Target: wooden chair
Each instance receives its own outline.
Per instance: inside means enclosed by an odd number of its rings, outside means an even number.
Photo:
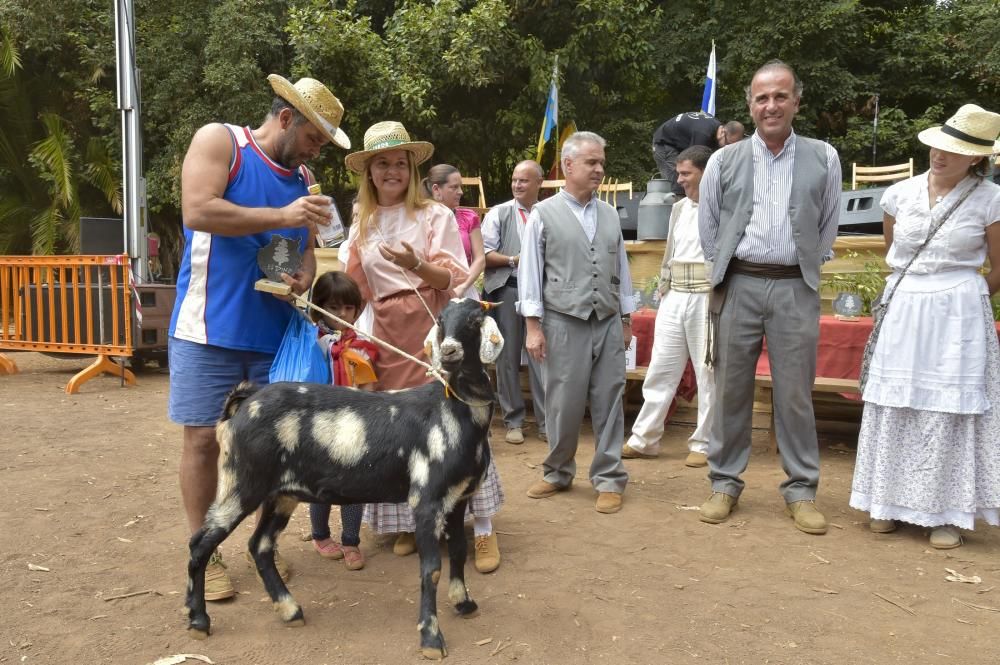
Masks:
[[[474,186],[478,188],[478,203],[476,207],[483,209],[487,208],[483,184],[481,176],[477,176],[473,177],[461,177],[461,184],[464,186]]]
[[[565,187],[566,181],[563,179],[559,180],[543,180],[540,190],[558,190]]]
[[[857,163],[852,163],[852,190],[856,190],[858,183],[865,182],[888,182],[906,179],[913,176],[914,172],[913,158],[910,158],[907,163],[885,166],[876,167],[858,166]]]
[[[615,179],[608,178],[598,189],[598,197],[602,200],[608,203],[614,207],[617,207],[617,192],[628,192],[630,199],[633,193],[633,186],[631,181],[622,184]]]

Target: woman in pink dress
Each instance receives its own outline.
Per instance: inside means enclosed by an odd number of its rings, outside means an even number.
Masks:
[[[411,141],[402,123],[381,121],[365,131],[364,150],[346,156],[346,166],[360,177],[357,214],[348,236],[346,273],[357,282],[365,301],[371,303],[374,318],[372,336],[386,341],[416,357],[424,359],[423,340],[458,287],[469,284],[467,261],[451,210],[426,198],[421,193],[417,165],[429,158],[433,151],[431,143]],[[468,504],[475,519],[475,566],[479,572],[491,572],[501,564],[498,544],[491,520],[505,499],[492,459],[483,482]],[[415,552],[415,521],[408,503],[366,504],[363,518],[376,533],[398,533],[393,551],[400,556]],[[382,350],[375,362],[379,390],[401,389],[422,385],[432,380],[423,367],[389,350]]]
[[[468,280],[456,286],[455,293],[468,298],[482,299],[474,284],[485,268],[485,253],[479,215],[474,211],[468,208],[459,207],[463,192],[460,171],[450,164],[440,164],[431,168],[423,182],[423,186],[427,195],[435,201],[443,204],[453,211],[457,222],[465,254],[470,268]]]

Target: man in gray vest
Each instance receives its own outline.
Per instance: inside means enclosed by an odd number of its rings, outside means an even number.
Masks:
[[[541,499],[569,489],[576,472],[575,456],[585,408],[588,398],[596,448],[589,475],[597,494],[596,511],[603,513],[619,512],[628,476],[621,459],[624,434],[623,394],[625,383],[625,350],[631,339],[632,285],[618,216],[614,208],[594,196],[604,178],[605,140],[593,132],[576,132],[567,139],[561,152],[566,188],[533,208],[523,235],[518,280],[518,311],[526,318],[527,350],[534,359],[545,362],[545,387],[549,453],[543,464],[544,477],[529,488],[528,497]]]
[[[712,495],[701,507],[701,521],[720,524],[735,509],[744,484],[740,477],[749,462],[755,369],[766,336],[773,382],[776,435],[787,477],[780,488],[796,528],[811,534],[825,534],[828,522],[814,504],[819,478],[819,456],[811,394],[815,376],[820,307],[820,264],[828,258],[837,233],[841,172],[838,155],[830,144],[797,136],[791,128],[802,95],[802,84],[790,66],[780,61],[770,61],[756,72],[747,91],[747,103],[757,129],[752,138],[721,149],[710,158],[700,185],[699,230],[713,288],[710,307],[715,337],[716,412],[708,455]]]
[[[515,309],[518,296],[517,277],[522,234],[544,178],[542,167],[535,161],[528,160],[518,163],[512,174],[511,187],[514,198],[491,209],[484,218],[482,228],[486,265],[484,280],[485,300],[499,304],[492,311],[505,342],[503,350],[496,360],[497,390],[506,430],[505,440],[512,444],[521,444],[524,440],[522,429],[525,416],[525,404],[522,394],[519,374],[525,337],[525,322]],[[528,356],[529,378],[538,437],[547,441],[544,404],[544,375],[542,363]]]

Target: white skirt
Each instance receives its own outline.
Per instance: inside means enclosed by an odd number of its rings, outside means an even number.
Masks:
[[[988,296],[978,296],[979,317],[975,325],[984,340],[985,401],[998,407],[988,407],[983,414],[966,414],[881,405],[866,400],[859,438],[850,505],[854,508],[870,513],[872,519],[898,520],[927,527],[950,525],[971,530],[977,518],[1000,527],[1000,348]],[[911,336],[922,336],[922,326],[910,329]],[[897,305],[894,298],[890,311]]]
[[[897,275],[891,276],[887,288],[899,280],[899,285],[888,307],[871,363],[863,400],[880,406],[899,407],[959,414],[983,414],[990,406],[986,389],[986,362],[988,337],[997,342],[995,333],[983,329],[982,297],[988,293],[985,281],[975,270],[958,270],[930,275],[907,275],[900,281]]]

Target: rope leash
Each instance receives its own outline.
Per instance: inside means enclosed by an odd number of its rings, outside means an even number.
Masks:
[[[351,323],[314,304],[307,297],[292,293],[296,302],[323,315],[352,330],[386,349],[390,350],[423,367],[427,370],[427,375],[432,376],[444,386],[446,398],[452,396],[469,406],[481,407],[491,404],[493,400],[470,401],[462,398],[450,385],[441,373],[439,368],[431,365],[385,341],[371,334],[364,332]]]

